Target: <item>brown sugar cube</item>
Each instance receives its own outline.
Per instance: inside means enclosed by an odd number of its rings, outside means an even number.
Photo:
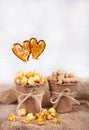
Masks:
[[[64,78],[64,74],[60,75],[58,75],[57,78],[58,80],[62,80]]]
[[[62,74],[66,74],[66,71],[62,70],[58,70],[57,73],[58,75]]]
[[[65,83],[70,83],[71,82],[70,78],[64,78],[63,81]]]
[[[64,80],[59,80],[58,79],[57,84],[62,85],[63,81]]]
[[[72,78],[76,76],[72,73],[69,73],[68,76],[68,78]]]

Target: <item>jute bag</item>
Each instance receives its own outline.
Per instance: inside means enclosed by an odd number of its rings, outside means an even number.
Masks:
[[[17,109],[24,108],[28,111],[27,112],[35,114],[36,113],[40,112],[42,108],[42,102],[45,91],[46,83],[42,84],[27,85],[23,85],[19,84],[16,83],[16,93],[18,100],[18,104],[16,112],[17,111],[19,110]]]
[[[70,112],[72,110],[72,106],[75,104],[78,104],[79,106],[80,102],[79,101],[75,99],[75,97],[78,92],[78,83],[73,83],[61,85],[57,84],[56,82],[51,80],[52,81],[48,80],[49,84],[50,92],[50,101],[55,109],[56,109],[57,112],[61,113]]]

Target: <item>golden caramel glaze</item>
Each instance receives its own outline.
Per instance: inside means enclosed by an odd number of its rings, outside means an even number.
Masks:
[[[38,59],[38,58],[42,53],[44,51],[45,47],[46,46],[45,41],[41,40],[37,42],[36,38],[31,38],[30,41],[30,45],[32,56],[33,59]]]
[[[25,62],[27,62],[29,58],[30,54],[30,52],[27,46],[28,44],[28,42],[25,42],[23,47],[21,44],[17,43],[14,44],[12,48],[13,53],[20,59]]]

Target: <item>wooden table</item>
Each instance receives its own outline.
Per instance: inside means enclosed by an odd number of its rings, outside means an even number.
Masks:
[[[59,119],[60,123],[57,125],[54,124],[50,121],[46,121],[44,125],[40,126],[35,123],[27,124],[23,124],[25,123],[17,121],[15,122],[11,122],[7,121],[7,116],[12,113],[15,113],[16,108],[17,104],[6,105],[0,104],[0,130],[89,130],[89,106],[85,105],[87,104],[82,104],[79,106],[75,106],[72,111],[73,112],[62,114],[57,114],[57,118]]]

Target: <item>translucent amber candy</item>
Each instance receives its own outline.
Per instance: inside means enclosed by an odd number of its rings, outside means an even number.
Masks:
[[[15,122],[16,120],[16,116],[14,114],[10,114],[8,117],[8,121]]]

